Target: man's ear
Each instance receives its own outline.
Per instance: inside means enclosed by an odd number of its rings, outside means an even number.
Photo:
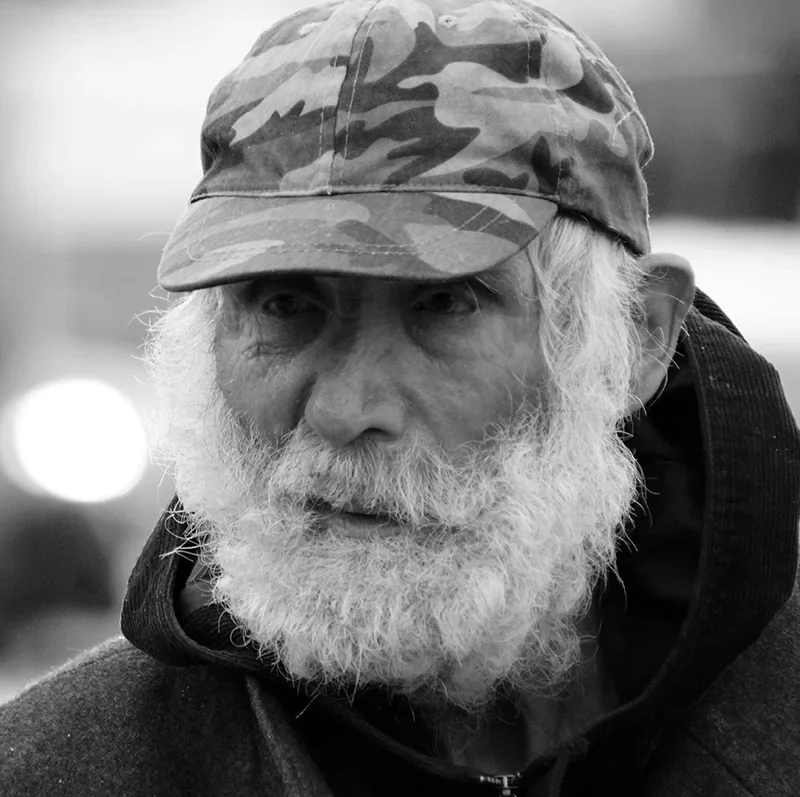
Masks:
[[[656,394],[664,381],[669,366],[674,356],[681,328],[693,300],[695,288],[694,272],[688,261],[674,254],[659,253],[646,255],[640,258],[640,263],[647,273],[646,281],[642,289],[646,314],[645,323],[641,331],[644,355],[634,386],[634,394],[643,407]]]

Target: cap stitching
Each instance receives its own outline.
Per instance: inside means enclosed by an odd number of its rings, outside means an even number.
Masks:
[[[635,113],[634,108],[629,108],[627,113],[624,114],[615,124],[614,133],[611,139],[609,144],[609,148],[613,148],[616,142],[617,137],[620,130],[621,125],[630,117]]]
[[[550,113],[556,131],[555,144],[558,161],[558,169],[556,181],[556,187],[560,199],[562,196],[562,185],[561,187],[563,155],[561,144],[561,137],[566,135],[551,109]],[[552,87],[549,80],[549,66],[552,59],[549,48],[546,46],[548,41],[547,37],[542,37],[543,43],[543,54],[545,54],[545,58],[543,62],[543,66],[546,64],[544,82],[551,94],[551,98],[554,103],[560,102],[557,90]],[[552,34],[552,30],[547,32]]]
[[[347,248],[339,246],[328,246],[322,249],[307,246],[289,247],[271,247],[267,250],[259,251],[258,254],[277,254],[299,252],[337,253],[346,254],[363,254],[367,255],[374,254],[392,254],[415,253],[410,245],[406,247],[399,247],[376,250],[370,248],[356,247]],[[425,252],[436,252],[446,249],[446,245],[430,248],[425,244]],[[215,262],[211,257],[206,260],[200,259],[192,259],[192,263],[209,262]],[[508,241],[513,245],[518,245],[513,241]],[[520,248],[525,244],[519,244]]]
[[[559,125],[553,114],[549,102],[546,107],[556,133],[555,142],[558,160],[558,172],[556,180],[556,194],[560,200],[561,186],[561,165],[562,161],[560,143],[559,141],[561,133]],[[512,0],[505,0],[514,13],[527,22],[533,27],[543,32],[550,32],[545,26],[537,25]],[[528,74],[528,78],[530,78],[530,66],[531,40],[525,26],[520,24],[517,18],[515,22],[526,39],[528,51],[528,59],[526,67]],[[556,94],[554,90],[546,79],[542,81],[551,94]],[[543,45],[542,50],[544,55],[545,50],[544,45],[544,37],[540,36]],[[542,64],[544,67],[544,60]]]
[[[571,131],[570,143],[572,150],[572,160],[575,165],[575,169],[576,179],[574,189],[570,193],[573,199],[573,205],[576,197],[581,196],[582,174],[581,159],[573,155],[576,148],[576,118],[575,114],[570,114],[566,106],[563,93],[554,89],[554,94],[561,107],[566,119],[571,120]],[[578,39],[570,34],[569,40],[575,43],[580,57],[592,61],[591,54]],[[559,163],[559,194],[562,195],[560,182],[562,173],[561,160]],[[583,66],[581,63],[581,68],[583,71]]]
[[[378,19],[377,13],[371,21],[369,26],[365,34],[364,42],[361,47],[353,81],[353,87],[349,104],[345,126],[345,140],[341,166],[339,170],[339,181],[343,181],[349,143],[349,133],[353,107],[356,93],[359,75],[364,54],[365,46],[371,31]],[[377,0],[369,10],[356,30],[353,39],[354,44],[360,30],[369,15],[381,4],[382,0]]]
[[[464,231],[467,225],[486,210],[486,205],[460,226],[452,228],[440,237],[432,239],[424,244],[429,251],[434,251],[438,248],[444,248],[444,244],[440,247],[430,248],[430,244],[446,240],[456,232]],[[199,258],[193,257],[189,251],[190,242],[187,242],[185,249],[187,257],[194,262],[202,260],[205,254],[210,253],[206,246],[202,244],[202,233],[205,228],[205,224],[210,212],[210,207],[203,218],[197,244],[202,246],[202,253]],[[387,250],[391,249],[406,250],[408,246],[398,245],[375,245],[362,245],[364,249],[356,250],[367,254],[371,249],[380,250]],[[270,252],[283,251],[322,251],[313,247],[276,247],[270,248]],[[501,217],[506,214],[495,210],[495,215],[482,226],[475,230],[469,232],[483,232]],[[329,248],[325,251],[354,251],[352,247],[345,249]]]
[[[427,251],[437,251],[446,247],[446,242],[434,247],[430,245],[448,241],[456,233],[464,231],[482,233],[506,214],[496,210],[494,215],[485,224],[473,230],[466,230],[467,225],[487,210],[492,210],[488,206],[484,206],[458,227],[453,227],[439,237],[431,239],[424,244]],[[329,251],[345,253],[352,252],[367,254],[373,251],[407,251],[409,247],[405,245],[383,245],[375,244],[369,245],[363,244],[358,247],[328,247],[324,250],[312,247],[273,247],[268,250],[272,252],[293,251]],[[210,215],[211,208],[208,208],[202,220],[198,236],[186,242],[184,249],[186,256],[193,262],[201,262],[203,258],[217,250],[209,250],[205,243],[203,236],[207,220]],[[189,250],[193,244],[202,252],[197,258]],[[537,234],[541,231],[531,222],[530,226]]]
[[[347,31],[345,27],[337,43],[332,72],[332,77],[327,89],[325,97],[321,103],[320,116],[318,165],[316,181],[318,182],[322,179],[325,169],[323,158],[324,135],[325,119],[325,110],[329,105],[329,99],[334,93],[337,83],[337,71],[340,53],[346,40],[346,35]],[[334,129],[334,139],[331,150],[332,155],[331,162],[331,167],[333,162],[333,154],[335,151],[335,130],[336,114],[334,113],[333,121]],[[330,190],[330,172],[326,184],[326,188]],[[326,21],[329,22],[336,14],[336,9]]]
[[[358,185],[359,191],[338,191],[329,195],[309,194],[307,189],[284,190],[279,193],[266,193],[262,191],[236,191],[228,190],[223,193],[215,191],[190,199],[191,204],[210,198],[249,198],[282,199],[304,198],[309,199],[326,199],[332,197],[343,197],[374,193],[386,195],[409,193],[427,194],[432,192],[445,193],[456,193],[478,197],[485,194],[492,195],[538,199],[554,202],[558,200],[558,194],[538,192],[536,194],[506,190],[501,191],[496,188],[481,191],[465,184],[448,185],[436,184],[408,184],[389,185],[381,183]]]
[[[571,120],[571,133],[569,140],[573,154],[575,150],[576,132],[576,121],[575,114],[570,114],[566,106],[562,93],[557,90],[553,90],[554,96],[560,105],[564,114],[565,119]],[[574,157],[572,159],[576,167],[577,179],[573,192],[570,192],[574,202],[574,196],[580,196],[580,188],[582,181],[581,162],[580,158]],[[559,163],[559,194],[563,196],[561,185],[562,167],[560,158]],[[579,55],[584,55],[580,51],[579,47]],[[564,132],[565,138],[567,137],[566,131]],[[583,71],[583,64],[581,68]]]
[[[298,252],[313,251],[318,252],[323,251],[345,253],[357,253],[366,254],[382,252],[388,253],[409,251],[413,245],[397,245],[362,244],[346,247],[339,245],[327,246],[323,249],[311,246],[271,247],[261,253]],[[449,244],[443,243],[439,246],[431,247],[430,243],[438,243],[446,241],[456,233],[465,231],[464,226],[452,228],[442,236],[423,243],[426,252],[437,251],[445,248]],[[485,224],[477,229],[467,231],[478,233],[483,232],[501,217],[503,213],[498,213]],[[187,255],[192,262],[200,262],[203,258],[195,258],[190,255],[187,248]],[[538,231],[532,224],[531,229]],[[211,255],[214,252],[206,252]]]

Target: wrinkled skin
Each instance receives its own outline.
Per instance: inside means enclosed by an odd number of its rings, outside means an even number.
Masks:
[[[217,338],[218,378],[229,403],[245,419],[252,422],[269,442],[276,443],[303,418],[322,439],[342,447],[367,435],[392,446],[415,434],[456,454],[459,447],[479,440],[493,423],[506,420],[521,403],[535,396],[542,383],[542,362],[536,342],[537,316],[530,265],[524,253],[477,281],[457,281],[434,284],[373,278],[315,277],[264,279],[225,287],[224,316]]]

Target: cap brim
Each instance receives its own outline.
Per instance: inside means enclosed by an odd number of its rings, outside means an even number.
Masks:
[[[258,275],[297,272],[332,274],[356,274],[433,281],[484,271],[508,259],[534,239],[557,211],[556,203],[542,198],[505,194],[470,192],[453,193],[396,191],[392,192],[289,197],[259,196],[211,196],[192,202],[167,243],[158,270],[159,285],[170,291],[185,291],[253,278]]]

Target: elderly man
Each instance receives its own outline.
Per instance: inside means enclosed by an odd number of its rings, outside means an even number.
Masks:
[[[4,795],[700,795],[800,794],[797,605],[788,602],[795,576],[800,470],[797,433],[774,371],[748,347],[726,316],[694,286],[690,266],[678,256],[650,253],[643,168],[653,151],[644,121],[625,82],[594,44],[547,11],[519,0],[349,0],[296,13],[267,31],[211,96],[202,136],[204,176],[164,252],[158,280],[169,291],[186,292],[153,329],[148,357],[161,395],[158,449],[175,476],[178,494],[159,522],[129,583],[121,638],[91,651],[27,690],[2,710],[2,787]]]

